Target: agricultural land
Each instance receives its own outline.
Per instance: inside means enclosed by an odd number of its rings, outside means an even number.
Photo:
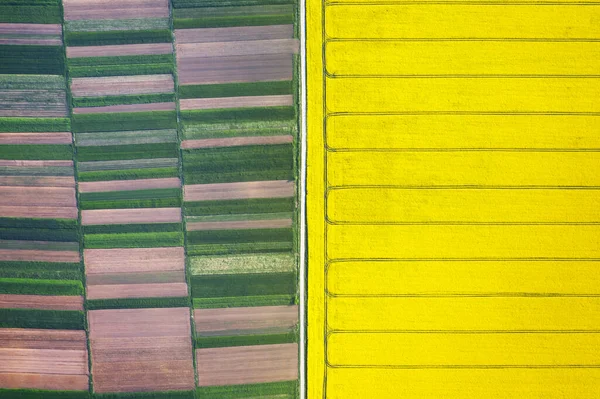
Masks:
[[[293,0],[7,0],[0,7],[0,398],[195,399],[296,399],[298,394],[298,164],[298,41],[297,6]]]

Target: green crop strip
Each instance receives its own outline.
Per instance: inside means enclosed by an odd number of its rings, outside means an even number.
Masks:
[[[193,297],[204,297],[213,298],[218,297],[270,295],[275,295],[292,294],[296,292],[296,273],[257,273],[255,274],[231,275],[208,275],[200,276],[196,275],[191,277],[191,288]]]
[[[57,329],[80,330],[84,330],[84,314],[80,311],[66,311],[46,310],[24,309],[0,309],[0,328],[27,328],[50,329]]]
[[[203,387],[197,388],[197,394],[199,399],[238,399],[259,398],[263,396],[290,395],[286,399],[294,398],[298,387],[298,382],[295,380],[289,381],[255,384],[233,385]]]
[[[218,308],[252,307],[265,306],[279,306],[294,305],[294,295],[289,294],[287,295],[273,295],[251,296],[224,297],[208,298],[193,298],[193,307],[199,309]]]
[[[77,281],[43,280],[29,279],[0,278],[0,294],[38,295],[55,295],[59,296],[64,295],[83,295],[83,287],[81,282]]]
[[[133,298],[113,299],[91,300],[86,300],[86,309],[90,310],[107,309],[122,309],[127,308],[131,309],[136,308],[159,308],[182,307],[189,307],[189,297],[161,297],[159,298]]]
[[[172,39],[170,30],[123,30],[121,31],[87,32],[68,32],[65,37],[65,45],[70,46],[88,46],[111,45],[137,44],[156,43],[170,43]]]
[[[273,334],[248,335],[234,336],[199,337],[195,337],[195,348],[209,348],[228,347],[241,346],[264,345],[292,343],[297,342],[297,337],[295,331],[290,331],[289,333]]]
[[[52,391],[44,390],[22,389],[10,389],[0,388],[0,398],[5,399],[89,399],[90,395],[88,391]]]

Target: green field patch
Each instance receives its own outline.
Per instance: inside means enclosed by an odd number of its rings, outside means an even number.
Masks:
[[[175,59],[173,54],[161,54],[157,55],[143,55],[121,56],[88,57],[81,57],[69,59],[68,62],[69,67],[84,66],[106,66],[150,64],[173,64]]]
[[[0,309],[0,328],[28,328],[53,329],[84,330],[85,326],[84,319],[84,313],[80,311],[37,310],[35,309]]]
[[[111,234],[134,233],[150,233],[173,232],[181,232],[182,228],[182,223],[154,223],[152,224],[123,224],[107,225],[87,226],[83,226],[84,234]]]
[[[206,298],[193,298],[193,307],[197,309],[228,308],[243,307],[274,306],[284,306],[296,304],[294,295],[264,295],[262,296],[248,296],[228,297]]]
[[[20,2],[12,1],[8,2],[4,1],[0,6],[0,23],[27,23],[50,24],[60,24],[62,21],[60,6],[57,1],[49,2],[40,1],[38,2]]]
[[[117,180],[128,180],[154,178],[161,178],[178,177],[178,168],[157,168],[155,169],[135,169],[123,171],[106,171],[84,172],[78,174],[78,180],[81,182],[100,181]]]
[[[112,45],[138,44],[159,43],[172,43],[172,35],[170,29],[155,29],[153,30],[131,30],[109,31],[81,32],[67,32],[64,39],[67,46],[89,46]]]
[[[0,159],[15,160],[71,160],[73,155],[72,145],[52,144],[50,145],[4,145],[0,146]]]
[[[155,111],[153,112],[148,112],[95,114],[73,115],[72,120],[72,129],[73,133],[137,130],[170,129],[177,129],[177,120],[175,111]]]
[[[74,168],[70,166],[68,167],[34,167],[8,166],[0,166],[0,176],[27,176],[33,179],[37,176],[74,176]]]
[[[79,246],[78,242],[35,242],[19,240],[0,240],[0,249],[11,249],[34,250],[64,251],[79,251]]]
[[[163,233],[134,233],[112,234],[88,234],[84,235],[84,247],[100,249],[109,248],[141,248],[168,247],[183,246],[183,234],[179,232],[165,232]]]
[[[83,147],[78,147],[77,152],[78,161],[109,161],[114,160],[164,158],[172,158],[178,156],[178,143],[161,143],[159,144],[121,145],[111,146]]]
[[[189,244],[186,248],[187,256],[227,255],[230,254],[266,253],[281,252],[290,252],[293,248],[293,243],[290,241],[272,241],[268,242],[237,243],[217,244],[199,244],[195,245]]]
[[[195,337],[195,349],[206,348],[228,347],[241,346],[264,345],[292,343],[297,342],[297,336],[296,332],[292,331],[288,333],[274,334],[264,334],[233,336]]]
[[[218,6],[214,7],[187,8],[183,9],[174,9],[173,14],[174,18],[195,18],[214,17],[237,16],[249,16],[274,15],[293,14],[295,11],[295,4],[290,3],[288,4],[282,4],[264,5],[225,7]]]
[[[152,190],[129,191],[113,192],[89,193],[84,193],[80,194],[79,205],[81,209],[113,209],[136,208],[181,207],[181,189],[154,189]]]
[[[191,288],[192,296],[198,298],[216,298],[220,297],[281,295],[286,294],[293,295],[296,291],[296,283],[297,277],[296,273],[285,272],[287,273],[264,273],[233,275],[228,274],[220,275],[195,275],[191,277]]]
[[[10,75],[0,75],[0,90],[66,90],[66,81],[63,76],[49,75],[17,75],[14,74]]]
[[[241,221],[267,220],[282,219],[292,219],[294,215],[292,212],[281,212],[279,213],[268,213],[246,214],[220,215],[196,216],[192,216],[186,217],[186,222],[190,223],[197,222],[218,222]]]
[[[281,15],[232,16],[215,17],[193,18],[175,18],[173,23],[175,29],[206,28],[228,27],[245,26],[259,26],[274,25],[293,24],[295,19],[294,14],[283,14]]]
[[[51,391],[45,390],[23,389],[10,389],[0,388],[0,398],[5,399],[89,399],[90,395],[88,391]]]
[[[99,66],[75,66],[69,68],[69,74],[71,78],[84,77],[96,77],[119,76],[147,75],[156,74],[173,74],[175,67],[172,63],[166,64],[135,64],[131,65]],[[77,107],[81,105],[73,105]]]
[[[279,399],[291,399],[297,397],[298,385],[298,380],[288,381],[256,384],[230,385],[201,387],[197,388],[197,399],[248,399],[265,398],[275,396]],[[282,397],[279,395],[289,395]]]
[[[205,123],[210,122],[229,122],[250,121],[273,120],[294,120],[297,115],[293,106],[277,106],[275,107],[237,108],[203,110],[181,111],[180,115],[182,122],[201,122]]]
[[[60,296],[65,295],[70,296],[79,295],[83,295],[83,284],[79,281],[49,280],[10,278],[0,278],[0,294],[38,295],[49,295]]]
[[[293,232],[292,228],[278,228],[276,229],[250,229],[228,230],[215,230],[193,231],[187,232],[187,240],[190,245],[199,244],[229,244],[263,242],[284,242],[293,240]]]
[[[76,229],[48,229],[20,227],[11,227],[7,228],[0,228],[0,240],[20,240],[43,241],[68,242],[74,242],[78,241],[78,234]]]
[[[239,171],[218,173],[219,172],[210,173],[188,172],[184,172],[184,178],[185,184],[204,184],[219,183],[242,182],[260,181],[281,180],[293,180],[293,172],[292,168],[270,169],[266,167],[257,168],[260,170],[247,170],[242,167]]]
[[[157,298],[134,298],[112,299],[88,300],[84,303],[87,310],[109,309],[142,308],[160,308],[183,307],[189,307],[189,297],[161,297]]]
[[[257,122],[242,122],[220,123],[188,123],[184,125],[182,131],[184,139],[226,138],[233,137],[265,136],[282,135],[288,135],[297,136],[297,127],[295,121],[259,121]]]
[[[47,219],[25,218],[12,218],[0,217],[0,228],[19,228],[42,229],[71,229],[75,230],[77,227],[77,220],[65,219]]]
[[[129,19],[107,20],[83,20],[65,21],[64,25],[67,32],[97,32],[120,31],[145,30],[166,30],[170,29],[169,20],[168,18],[142,18],[140,19]]]
[[[272,81],[270,82],[261,82],[243,83],[223,84],[195,85],[179,86],[179,97],[183,99],[190,98],[207,98],[224,97],[247,96],[282,95],[293,93],[292,81]]]
[[[295,4],[294,0],[173,0],[172,2],[173,8],[177,9],[182,8],[214,7],[233,7],[256,6],[262,6],[267,7],[271,5],[276,5]]]
[[[81,280],[83,276],[81,264],[77,263],[64,263],[42,262],[26,262],[4,261],[0,261],[0,277],[6,278],[25,279],[60,280]]]
[[[106,161],[78,162],[78,171],[81,172],[95,171],[110,170],[145,169],[154,168],[159,168],[178,167],[180,161],[176,158],[153,158],[149,159],[127,160]]]
[[[185,214],[189,216],[224,215],[235,215],[251,213],[253,214],[266,213],[293,212],[295,208],[295,198],[255,198],[251,199],[220,200],[185,202],[184,205]]]
[[[93,398],[98,399],[195,399],[195,391],[165,391],[163,392],[147,392],[125,393],[113,393],[99,394],[97,393],[93,394]]]
[[[148,94],[146,95],[127,95],[117,96],[95,97],[81,97],[72,99],[72,107],[97,107],[115,105],[137,104],[141,104],[163,102],[175,102],[175,94]],[[171,73],[169,69],[166,73]],[[124,75],[119,73],[118,76]]]
[[[21,45],[0,45],[0,58],[2,61],[0,64],[0,74],[24,74],[47,75],[61,75],[64,71],[65,60],[62,46]],[[0,6],[0,13],[3,11]]]
[[[91,133],[79,133],[75,134],[75,142],[77,146],[95,146],[118,145],[146,144],[161,143],[171,143],[178,142],[177,131],[174,129],[165,129],[163,130],[151,130],[135,131],[113,132]]]
[[[293,272],[297,269],[295,256],[292,254],[285,254],[278,253],[274,254],[246,255],[230,256],[208,257],[189,257],[190,272],[194,275],[227,274],[262,273],[285,272]]]
[[[0,117],[0,132],[66,132],[70,131],[70,118],[27,118],[5,117]]]

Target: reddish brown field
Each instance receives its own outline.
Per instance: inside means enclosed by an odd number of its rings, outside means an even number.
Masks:
[[[295,380],[298,376],[298,344],[277,344],[275,345],[266,345],[231,347],[200,349],[196,350],[196,354],[199,385],[205,386],[244,384]]]
[[[78,215],[78,211],[77,207],[53,207],[31,206],[0,206],[0,216],[5,217],[40,218],[44,219],[49,218],[54,219],[58,218],[65,219],[77,219]]]
[[[210,109],[229,108],[261,107],[280,106],[293,106],[293,95],[271,95],[269,96],[249,96],[231,97],[213,98],[191,99],[184,99],[180,100],[180,109],[183,110]]]
[[[0,166],[5,167],[66,167],[73,166],[73,161],[63,160],[0,160]],[[17,133],[17,135],[26,134],[50,134],[48,133]]]
[[[140,44],[118,45],[93,46],[81,47],[67,47],[66,52],[68,58],[89,57],[112,56],[145,55],[171,54],[173,51],[173,46],[169,43],[157,43],[155,44]]]
[[[299,50],[299,41],[296,39],[276,39],[272,40],[249,40],[221,42],[197,43],[176,44],[177,57],[183,60],[189,57],[198,57],[199,54],[203,57],[245,56],[252,55],[287,54],[296,54]]]
[[[183,297],[188,295],[187,285],[184,281],[183,283],[170,283],[148,284],[121,284],[99,285],[87,285],[87,299],[93,299],[124,298],[137,298],[160,297]]]
[[[80,296],[54,296],[32,295],[22,295],[0,294],[0,308],[21,308],[32,309],[55,310],[83,310],[83,298]]]
[[[0,133],[0,144],[72,144],[72,137],[71,133]]]
[[[186,224],[186,230],[189,231],[212,230],[225,230],[248,229],[288,228],[292,226],[292,219],[273,219],[271,220],[223,221],[221,222],[191,222]]]
[[[0,187],[0,205],[9,206],[32,206],[75,207],[77,206],[75,190],[73,188],[57,187]]]
[[[192,353],[192,345],[190,331],[190,314],[188,308],[169,308],[165,309],[139,309],[95,310],[89,311],[90,341],[93,368],[94,390],[99,393],[112,392],[191,390],[195,387]]]
[[[38,24],[16,23],[0,23],[0,34],[18,34],[25,35],[23,34],[42,35],[62,35],[62,24]]]
[[[169,9],[168,0],[130,0],[126,1],[118,0],[63,0],[65,20],[111,19],[159,18],[169,18]]]
[[[176,104],[173,102],[165,102],[163,103],[137,104],[119,105],[96,107],[74,108],[73,111],[74,114],[85,114],[108,113],[133,112],[160,111],[176,110]]]
[[[178,188],[182,186],[179,178],[159,178],[157,179],[123,180],[92,182],[83,182],[79,183],[79,191],[82,193],[120,191],[127,191],[164,188]]]
[[[86,336],[84,331],[25,329],[0,329],[0,385],[4,388],[18,388],[64,390],[88,390],[88,362]]]
[[[8,39],[0,39],[0,45],[25,45],[58,46],[62,45],[62,39],[60,38],[33,39],[18,38],[12,38]]]
[[[116,95],[143,94],[168,93],[173,92],[174,87],[174,83],[172,75],[138,75],[136,76],[99,77],[87,78],[73,78],[71,86],[72,95],[75,97],[86,97]]]
[[[76,263],[80,261],[78,251],[63,251],[41,250],[31,250],[9,249],[0,249],[0,261],[28,261],[51,262],[59,262]]]
[[[122,224],[164,223],[177,223],[181,222],[181,208],[137,208],[135,209],[113,209],[91,210],[85,210],[81,211],[82,217],[82,225],[99,225]]]
[[[293,25],[288,25],[251,26],[239,27],[211,28],[187,29],[175,29],[175,39],[177,44],[213,42],[221,42],[238,41],[242,38],[244,40],[261,40],[284,39],[291,39],[293,36]]]
[[[183,271],[185,267],[185,260],[184,249],[180,247],[166,247],[162,248],[124,249],[84,249],[84,259],[86,267],[86,275],[98,274],[158,272],[167,271]]]
[[[0,176],[0,186],[13,186],[36,187],[44,187],[48,186],[53,187],[75,187],[75,182],[74,177],[47,177],[25,176]]]
[[[190,201],[216,200],[229,199],[266,198],[273,198],[292,197],[294,194],[294,182],[288,181],[261,181],[257,182],[222,183],[212,184],[208,184],[188,185],[184,186],[184,201]]]
[[[182,58],[177,55],[179,85],[195,84],[242,83],[246,82],[291,80],[293,72],[292,54],[251,55],[237,56],[202,57],[197,54]]]
[[[266,306],[260,307],[223,308],[217,309],[198,309],[194,310],[194,317],[197,333],[204,336],[249,334],[256,333],[279,333],[291,331],[298,322],[298,306]]]
[[[88,274],[87,273],[86,282],[89,285],[131,284],[153,284],[176,283],[185,283],[185,275],[183,270],[179,270],[177,271],[141,272],[127,273]]]
[[[292,143],[294,138],[290,135],[281,135],[279,136],[260,136],[242,137],[220,138],[210,139],[188,140],[182,141],[181,146],[182,149],[197,149],[202,148],[227,147],[253,145],[270,145]]]

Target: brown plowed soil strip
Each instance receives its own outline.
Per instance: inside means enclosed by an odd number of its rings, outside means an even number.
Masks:
[[[90,339],[103,338],[151,337],[176,336],[190,336],[190,313],[189,308],[162,308],[160,309],[127,309],[105,310],[93,310],[88,312],[88,316],[90,328]]]
[[[93,46],[81,47],[66,47],[67,58],[90,57],[115,56],[140,55],[148,55],[171,54],[173,51],[173,47],[171,43],[157,43],[155,44],[140,44],[118,45]]]
[[[73,108],[73,114],[85,114],[108,113],[131,112],[160,111],[176,110],[176,106],[174,102],[164,102],[162,103],[138,104],[118,105],[99,107]]]
[[[165,93],[173,92],[174,87],[174,83],[172,75],[139,75],[137,76],[100,77],[88,78],[73,78],[71,86],[72,94],[75,97],[103,96],[114,95],[144,94]]]
[[[166,247],[162,248],[124,249],[84,249],[84,258],[87,275],[94,274],[129,273],[149,272],[172,271],[183,271],[185,267],[185,260],[184,249],[181,247]]]
[[[89,388],[89,377],[86,375],[67,375],[49,374],[27,373],[0,373],[0,386],[4,388],[15,389],[21,388],[26,389],[55,390],[82,390],[87,391]]]
[[[38,24],[16,23],[0,23],[0,34],[22,34],[45,35],[52,35],[50,34],[62,35],[62,24]]]
[[[71,133],[0,133],[0,144],[72,144],[72,138]]]
[[[262,307],[249,307],[233,308],[211,309],[198,309],[194,310],[194,317],[197,332],[202,335],[228,335],[228,331],[270,329],[282,331],[290,331],[298,322],[298,306],[266,306]]]
[[[36,341],[63,341],[65,340],[75,342],[82,342],[85,347],[86,335],[84,331],[72,330],[51,330],[47,329],[13,328],[0,328],[0,341],[5,342],[2,340],[18,339]]]
[[[29,206],[0,206],[0,217],[11,217],[34,218],[39,218],[44,219],[48,218],[53,219],[78,219],[78,211],[77,207],[51,207]]]
[[[140,208],[138,209],[117,209],[95,210],[84,210],[81,212],[82,216],[82,225],[100,225],[123,224],[162,223],[177,223],[181,222],[181,208]]]
[[[297,344],[278,344],[276,345],[265,345],[234,347],[199,349],[196,352],[199,386],[205,386],[243,384],[293,380],[297,378],[298,360],[298,349]]]
[[[34,161],[26,160],[0,160],[0,166],[7,167],[50,167],[73,166],[73,161],[61,160],[54,160],[40,161],[32,160]],[[51,133],[17,133],[18,135],[25,134],[53,134]],[[70,133],[60,133],[63,134],[72,134]]]
[[[216,230],[227,230],[250,229],[286,228],[292,227],[292,219],[273,219],[271,220],[261,220],[239,221],[208,222],[195,222],[187,223],[186,226],[187,231]]]
[[[246,82],[291,80],[293,70],[291,54],[274,54],[272,55],[255,55],[220,57],[202,57],[198,55],[182,59],[178,57],[178,76],[180,85],[191,84],[240,83]]]
[[[120,191],[128,191],[154,189],[167,188],[178,188],[182,186],[179,178],[160,178],[158,179],[150,179],[105,181],[97,182],[83,182],[79,183],[79,191],[82,193]]]
[[[284,39],[291,39],[293,36],[293,25],[288,25],[253,26],[241,27],[211,28],[189,29],[175,29],[175,39],[177,44],[212,42],[224,42],[246,40],[261,40]]]
[[[187,284],[185,283],[147,284],[122,284],[100,285],[87,285],[87,299],[130,298],[166,297],[183,297],[188,295]]]
[[[63,117],[67,116],[67,109],[62,106],[58,107],[60,108],[47,110],[36,109],[35,110],[33,106],[32,109],[19,109],[5,110],[0,109],[0,116],[5,117]]]
[[[293,106],[293,95],[271,95],[269,96],[248,96],[232,97],[214,98],[192,99],[184,99],[180,100],[180,109],[183,110],[210,109],[233,108],[258,107],[283,106]]]
[[[80,296],[53,296],[31,295],[22,295],[0,294],[0,308],[21,308],[34,309],[57,310],[83,310],[83,298]]]
[[[45,206],[68,207],[76,207],[77,205],[74,188],[54,187],[0,187],[0,205],[13,206],[17,205],[22,206]]]
[[[0,176],[0,186],[12,186],[35,187],[75,187],[75,182],[74,177],[46,177],[24,176]]]
[[[222,183],[212,184],[208,184],[188,185],[184,186],[184,201],[190,201],[217,200],[236,199],[259,198],[273,198],[292,197],[294,194],[294,183],[290,181],[261,181],[257,182]]]
[[[253,145],[266,145],[285,144],[293,142],[293,137],[290,135],[282,135],[278,136],[264,136],[242,137],[220,138],[210,139],[188,140],[182,141],[181,146],[182,149],[197,149],[202,148],[227,147]]]
[[[169,8],[167,0],[130,0],[126,1],[104,0],[99,0],[84,2],[76,0],[68,0],[64,2],[64,8],[65,20],[107,19],[124,19],[147,18],[169,18]]]
[[[0,39],[0,45],[31,45],[62,46],[62,38],[36,39],[14,38],[9,39]]]
[[[89,286],[94,285],[128,284],[155,284],[178,283],[185,283],[185,274],[183,270],[178,271],[165,271],[157,272],[135,273],[94,274],[87,274],[86,282]]]
[[[86,350],[25,349],[17,348],[0,348],[0,372],[9,373],[32,373],[55,374],[87,374],[88,362]]]
[[[177,59],[183,59],[200,55],[203,57],[217,57],[230,56],[253,55],[284,54],[296,54],[299,50],[299,41],[296,39],[276,39],[272,40],[257,40],[237,41],[202,43],[196,43],[176,44]]]
[[[191,389],[195,388],[190,327],[189,308],[168,308],[166,309],[141,309],[95,310],[89,312],[90,340],[94,370],[93,377],[95,392],[123,392],[156,390],[161,391]]]
[[[0,261],[29,261],[52,262],[56,262],[79,263],[79,251],[61,251],[39,250],[26,250],[4,249],[0,249]]]

